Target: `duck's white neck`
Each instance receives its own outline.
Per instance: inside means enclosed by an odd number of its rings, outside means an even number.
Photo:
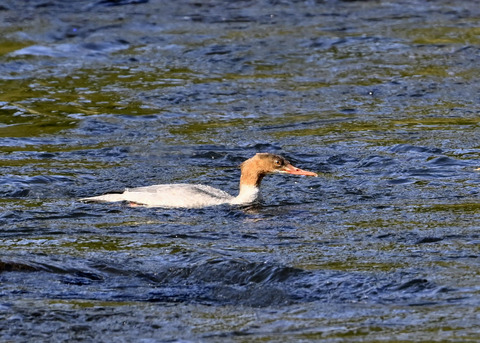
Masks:
[[[252,185],[240,185],[240,191],[238,195],[238,196],[233,199],[232,198],[231,204],[248,204],[256,202],[260,200],[261,200],[260,188],[256,186]]]
[[[260,187],[262,179],[268,172],[264,166],[254,157],[244,162],[241,166],[240,189],[238,196],[234,198],[231,202],[233,204],[246,204],[253,203],[261,199],[260,191]]]

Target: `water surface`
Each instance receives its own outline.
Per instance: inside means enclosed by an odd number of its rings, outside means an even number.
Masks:
[[[255,342],[324,341],[328,342],[473,341],[479,340],[480,280],[479,180],[480,8],[474,1],[208,1],[112,0],[63,2],[6,0],[0,6],[0,338],[6,341],[76,341],[161,342],[182,341]],[[131,208],[123,204],[83,204],[76,199],[130,187],[177,182],[205,183],[236,194],[240,163],[257,152],[279,153],[301,168],[319,172],[319,179],[272,175],[263,181],[264,204],[245,208],[223,206],[192,210]]]

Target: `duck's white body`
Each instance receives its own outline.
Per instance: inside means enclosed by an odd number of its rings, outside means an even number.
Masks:
[[[221,190],[206,185],[174,184],[157,185],[127,189],[122,194],[110,194],[80,199],[84,201],[109,202],[115,202],[126,201],[135,204],[152,207],[189,208],[199,208],[224,204],[241,205],[251,204],[260,200],[260,185],[261,181],[266,174],[275,172],[292,174],[317,176],[317,174],[294,167],[282,157],[271,154],[264,153],[258,154],[243,163],[241,167],[242,171],[239,194],[235,197]]]
[[[123,193],[113,194],[107,194],[100,196],[81,199],[85,201],[114,202],[126,201],[151,207],[195,208],[199,208],[224,204],[249,204],[260,200],[260,193],[258,188],[254,187],[245,187],[243,191],[235,198],[228,193],[210,186],[198,184],[199,185],[185,184],[165,184],[163,185],[157,185],[127,189]]]

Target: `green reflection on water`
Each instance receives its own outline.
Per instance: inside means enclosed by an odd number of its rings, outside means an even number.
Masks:
[[[9,41],[4,41],[0,40],[0,56],[6,55],[12,52],[23,48],[30,45],[32,44],[27,42]],[[3,34],[5,34],[4,31]]]
[[[478,23],[476,23],[475,27],[467,27],[433,26],[417,28],[407,29],[404,33],[413,40],[414,44],[467,44],[480,45],[480,27],[478,27]]]
[[[480,203],[472,203],[467,202],[463,203],[453,203],[439,204],[435,204],[428,206],[423,206],[416,208],[417,212],[449,212],[458,214],[475,213],[480,212]]]
[[[53,77],[35,80],[16,79],[12,80],[0,80],[0,137],[34,137],[42,135],[52,135],[76,127],[80,120],[76,117],[83,115],[110,114],[117,115],[145,115],[158,113],[157,109],[151,108],[141,101],[124,98],[115,87],[123,86],[125,81],[121,80],[121,69],[111,70],[107,69],[94,70],[85,69],[77,71],[74,75],[62,77]],[[141,81],[144,74],[131,74],[132,78],[129,82]]]

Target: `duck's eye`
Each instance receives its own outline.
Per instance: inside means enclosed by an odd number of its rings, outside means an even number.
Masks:
[[[282,165],[282,161],[277,159],[277,161],[276,159],[274,163],[276,164],[274,165],[281,166]]]

